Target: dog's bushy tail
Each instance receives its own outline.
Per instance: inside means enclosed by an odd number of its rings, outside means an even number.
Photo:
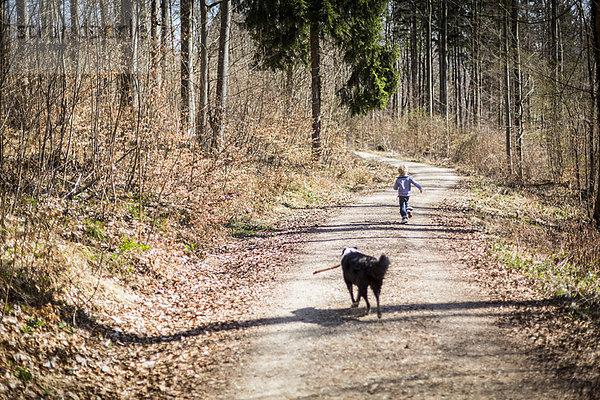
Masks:
[[[374,264],[369,270],[369,275],[373,278],[381,281],[384,277],[390,264],[389,258],[384,254],[382,254],[379,259],[377,263]]]

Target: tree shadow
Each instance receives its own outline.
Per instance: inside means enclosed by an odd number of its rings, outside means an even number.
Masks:
[[[165,335],[148,335],[124,332],[116,328],[97,321],[94,317],[80,310],[68,315],[76,315],[79,322],[78,327],[99,333],[106,337],[113,339],[118,345],[139,344],[154,344],[174,342],[190,337],[195,337],[213,332],[236,331],[254,327],[278,325],[284,325],[298,322],[326,327],[336,327],[346,324],[372,324],[416,320],[439,320],[444,318],[464,315],[486,317],[492,316],[517,315],[526,311],[515,312],[507,307],[523,307],[527,310],[544,307],[550,305],[564,305],[568,300],[561,298],[525,301],[485,301],[391,305],[382,305],[381,310],[384,315],[382,319],[372,318],[373,314],[366,319],[364,307],[358,308],[336,308],[320,309],[312,307],[303,308],[292,311],[292,315],[210,323],[199,325],[193,328]],[[485,310],[489,309],[508,308],[504,311],[491,313]],[[414,311],[430,311],[427,313],[415,314]],[[63,306],[63,312],[69,312],[68,307]],[[482,310],[482,313],[474,313],[473,310]]]

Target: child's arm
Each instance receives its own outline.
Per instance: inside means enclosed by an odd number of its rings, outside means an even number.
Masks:
[[[420,191],[421,194],[423,191],[421,185],[418,183],[411,177],[411,183],[415,185]]]

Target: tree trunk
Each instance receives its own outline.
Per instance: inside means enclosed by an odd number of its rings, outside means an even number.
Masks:
[[[448,34],[448,23],[447,19],[448,15],[448,5],[447,0],[441,0],[440,21],[440,32],[439,55],[440,60],[439,65],[440,93],[440,103],[442,115],[445,119],[446,139],[446,158],[450,157],[449,119],[448,106],[447,84],[448,58],[447,40]]]
[[[448,112],[447,103],[447,73],[448,67],[447,44],[447,28],[448,30],[447,17],[448,9],[447,0],[441,0],[440,19],[440,25],[439,54],[439,77],[440,81],[439,86],[440,90],[439,96],[442,116],[447,116]]]
[[[200,94],[198,116],[199,120],[197,124],[197,136],[199,141],[203,142],[205,133],[207,120],[208,103],[209,83],[208,76],[209,78],[208,37],[208,21],[206,0],[200,0],[200,78],[199,82],[200,86]],[[214,147],[214,143],[209,146]]]
[[[131,104],[132,65],[133,61],[132,33],[133,17],[133,7],[132,0],[121,0],[119,36],[121,48],[121,66],[122,70],[120,76],[120,93],[121,101],[125,104]]]
[[[415,110],[420,103],[418,92],[419,94],[418,64],[419,59],[418,55],[417,40],[417,15],[415,10],[411,17],[410,44],[410,59],[411,66],[410,70],[411,74],[410,93],[411,108]]]
[[[426,53],[426,77],[427,99],[427,110],[429,117],[433,117],[433,61],[432,52],[433,54],[432,45],[432,7],[431,0],[427,0],[426,31]]]
[[[169,4],[167,0],[160,0],[161,14],[161,24],[160,47],[159,51],[161,55],[161,67],[160,65],[161,73],[161,86],[166,80],[167,45],[168,29],[169,25],[168,16],[168,11]]]
[[[16,0],[17,22],[17,39],[25,39],[28,35],[28,28],[27,30],[28,22],[28,9],[26,0]]]
[[[457,55],[458,51],[458,45],[454,45],[452,53],[452,70],[451,68],[452,74],[452,81],[454,89],[453,96],[453,110],[452,110],[454,117],[454,122],[455,126],[459,127],[459,116],[458,112],[459,102],[459,90],[458,73],[457,69],[458,65],[457,61],[458,59]]]
[[[597,167],[596,137],[596,133],[599,127],[594,118],[592,116],[588,129],[588,139],[589,169],[588,174],[589,178],[588,185],[588,198],[591,199],[595,192],[596,185],[598,181],[597,173],[600,174],[600,172]],[[595,46],[593,36],[593,26],[589,30],[589,26],[585,18],[585,13],[582,8],[581,13],[584,20],[586,39],[587,56],[588,80],[590,99],[590,109],[595,111],[596,103],[597,89],[595,85],[594,50]]]
[[[150,3],[150,68],[155,69],[157,50],[157,28],[158,24],[157,5],[157,0],[151,0]]]
[[[312,140],[313,160],[319,160],[321,156],[321,86],[320,63],[320,43],[319,36],[320,32],[318,22],[312,22],[310,25],[310,41],[311,63],[311,74],[312,112],[313,124]]]
[[[3,111],[4,107],[4,94],[5,90],[4,87],[6,78],[8,62],[8,40],[7,42],[8,34],[7,30],[8,22],[7,13],[8,0],[0,0],[0,121],[4,121],[4,115]],[[0,175],[4,176],[4,134],[5,130],[0,128]]]
[[[71,35],[74,39],[75,38],[79,37],[79,21],[78,12],[79,4],[78,0],[70,0],[70,17],[71,31]]]
[[[184,133],[189,133],[193,125],[193,121],[190,110],[193,108],[190,106],[192,70],[193,66],[192,61],[192,40],[193,0],[180,0],[180,36],[181,40],[180,65],[181,93],[181,104],[180,115],[181,131]]]
[[[231,11],[231,0],[223,0],[220,5],[221,11],[219,46],[218,65],[217,77],[216,98],[217,107],[216,112],[216,135],[221,142],[224,138],[226,116],[227,82],[229,67],[229,42]]]
[[[472,56],[472,109],[472,118],[475,126],[479,126],[481,118],[481,79],[479,53],[479,16],[480,0],[474,0],[472,3]]]
[[[504,92],[505,118],[506,143],[507,171],[510,176],[513,172],[512,147],[512,138],[511,131],[512,127],[511,104],[510,54],[509,35],[510,35],[509,20],[510,0],[505,0],[504,5],[505,5],[503,30],[504,42],[504,79],[505,83]]]
[[[595,79],[596,91],[595,117],[597,126],[600,126],[600,96],[597,94],[600,93],[600,12],[600,0],[591,0],[591,8],[593,31],[594,53],[594,58],[596,65],[596,74]],[[600,184],[596,190],[593,217],[596,227],[600,228]],[[598,168],[595,176],[600,176],[600,163],[596,163],[598,164],[592,168]],[[596,129],[596,133],[600,132],[600,129]],[[600,140],[600,136],[596,139]]]
[[[100,32],[103,46],[106,45],[107,38],[113,34],[110,28],[112,24],[109,23],[108,18],[108,9],[107,0],[99,0],[99,6],[100,18],[101,28]]]
[[[511,40],[512,66],[513,86],[514,94],[513,98],[514,102],[514,118],[517,170],[518,178],[523,179],[523,123],[522,119],[523,115],[521,78],[520,57],[519,22],[519,0],[512,0],[511,9]]]
[[[552,80],[551,84],[552,88],[552,101],[550,113],[551,114],[550,143],[551,165],[555,181],[558,181],[562,175],[562,153],[560,139],[560,120],[561,116],[558,84],[560,76],[559,56],[559,43],[558,32],[559,28],[558,23],[558,7],[557,0],[550,0],[551,11],[550,22],[550,30],[551,42],[549,62],[552,75]]]

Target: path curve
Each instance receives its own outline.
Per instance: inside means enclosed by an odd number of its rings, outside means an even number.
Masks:
[[[562,399],[560,384],[553,380],[551,372],[544,370],[495,323],[505,310],[502,303],[492,302],[453,265],[449,255],[436,245],[436,232],[445,228],[435,224],[432,217],[438,204],[459,181],[450,170],[405,161],[410,172],[424,188],[423,194],[414,191],[410,201],[416,210],[408,225],[401,225],[394,191],[390,189],[373,193],[340,210],[301,243],[302,254],[278,287],[253,315],[254,326],[250,328],[242,346],[246,351],[240,363],[230,373],[230,389],[220,397],[224,399],[429,399]],[[343,247],[353,246],[365,253],[377,256],[384,252],[391,260],[391,266],[383,285],[381,298],[383,317],[379,321],[375,313],[364,317],[364,301],[358,309],[350,309],[350,300],[339,269],[316,275],[312,271],[337,263]],[[398,165],[401,161],[359,153],[363,157]]]

